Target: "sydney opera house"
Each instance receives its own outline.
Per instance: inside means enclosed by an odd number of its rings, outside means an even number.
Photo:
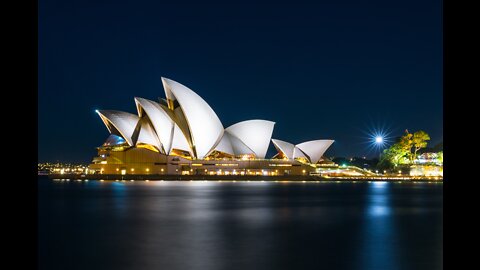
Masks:
[[[195,92],[182,84],[166,78],[162,78],[166,98],[156,101],[135,97],[137,114],[112,110],[97,110],[98,114],[110,133],[104,144],[97,148],[98,154],[89,166],[88,172],[94,174],[126,174],[151,175],[156,174],[183,175],[307,175],[315,171],[325,152],[334,140],[314,140],[301,143],[295,145],[281,140],[271,139],[275,123],[267,120],[248,120],[237,123],[225,128],[213,109]],[[278,153],[269,159],[265,157],[271,140]]]

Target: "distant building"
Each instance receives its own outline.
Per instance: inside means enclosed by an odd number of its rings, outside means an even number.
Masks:
[[[38,163],[38,175],[60,174],[83,174],[87,171],[87,166],[83,164],[61,163],[51,163],[48,162],[44,163]]]
[[[212,108],[196,93],[182,84],[166,78],[162,78],[166,97],[158,102],[138,97],[134,98],[137,109],[137,114],[111,110],[101,110],[97,112],[111,134],[102,146],[97,148],[98,153],[88,168],[88,173],[103,174],[154,174],[263,175],[305,175],[315,171],[318,162],[323,160],[322,156],[334,141],[330,140],[312,140],[295,145],[281,140],[271,139],[275,122],[256,119],[239,122],[225,129]],[[278,151],[272,159],[264,159],[271,140]]]
[[[443,162],[440,158],[441,153],[425,152],[420,155],[414,160],[414,164],[410,168],[410,176],[443,176]]]
[[[418,156],[418,158],[413,162],[416,164],[430,164],[441,165],[443,164],[439,159],[438,153],[428,152],[427,152]]]
[[[429,165],[412,165],[410,168],[410,176],[436,176],[443,177],[443,166]]]

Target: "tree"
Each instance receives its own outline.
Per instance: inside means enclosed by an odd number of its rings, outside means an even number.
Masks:
[[[440,163],[443,164],[443,151],[441,151],[437,153],[437,158]]]
[[[409,149],[404,146],[401,142],[394,143],[391,147],[384,150],[380,158],[380,161],[378,166],[382,168],[392,168],[401,165],[410,163],[409,162],[409,158],[408,158],[410,153]]]
[[[430,136],[424,131],[421,130],[416,132],[411,136],[411,142],[412,140],[411,146],[413,149],[413,154],[410,158],[410,163],[413,164],[415,159],[417,156],[417,151],[427,146],[427,141],[430,140]]]
[[[397,142],[390,147],[384,150],[380,157],[380,161],[378,166],[382,168],[390,168],[395,167],[401,165],[413,164],[419,150],[427,146],[427,141],[431,139],[426,132],[422,131],[418,131],[414,133],[409,133],[407,129],[404,135],[397,140]]]
[[[395,146],[400,148],[407,153],[403,156],[410,161],[412,160],[412,155],[411,150],[414,144],[413,137],[414,136],[413,134],[408,132],[408,130],[405,130],[405,134],[401,137],[398,143],[398,146]]]

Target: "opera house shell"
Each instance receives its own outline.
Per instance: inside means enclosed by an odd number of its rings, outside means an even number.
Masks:
[[[113,110],[96,110],[98,114],[110,133],[110,135],[102,146],[98,148],[98,156],[94,158],[89,168],[90,173],[111,174],[245,174],[279,175],[286,174],[303,174],[314,171],[315,167],[334,140],[315,140],[294,145],[284,141],[271,139],[275,122],[257,119],[243,121],[225,128],[215,112],[204,99],[187,87],[170,79],[162,78],[166,98],[155,101],[138,97],[134,98],[137,114]],[[279,153],[271,159],[265,159],[271,140]]]

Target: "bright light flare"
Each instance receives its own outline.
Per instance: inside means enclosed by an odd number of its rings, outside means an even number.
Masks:
[[[385,147],[389,140],[388,134],[386,132],[382,131],[375,131],[377,132],[372,132],[369,137],[370,137],[370,142],[369,142],[372,148],[377,148],[375,149],[379,150]]]
[[[362,144],[366,144],[367,152],[365,156],[372,154],[378,155],[380,153],[393,142],[393,138],[391,136],[393,131],[391,127],[387,126],[387,124],[371,124],[367,129],[362,131],[363,134],[362,139]]]

